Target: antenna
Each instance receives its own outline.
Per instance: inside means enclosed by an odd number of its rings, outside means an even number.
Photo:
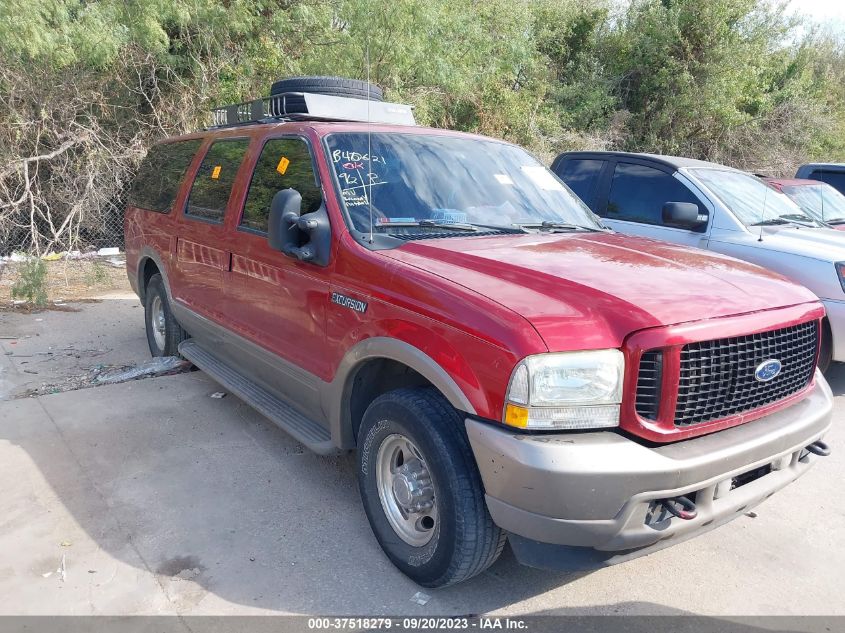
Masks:
[[[366,54],[367,108],[367,152],[368,166],[365,185],[368,186],[367,198],[368,204],[370,232],[369,241],[371,245],[374,241],[373,212],[372,201],[372,152],[371,145],[370,88],[370,66],[369,27],[370,23],[369,16],[369,2],[367,8]]]
[[[767,199],[768,195],[769,185],[764,183],[764,195],[763,204],[761,212],[761,219],[759,227],[760,228],[758,241],[761,242],[763,241],[763,223],[765,220],[765,214]]]

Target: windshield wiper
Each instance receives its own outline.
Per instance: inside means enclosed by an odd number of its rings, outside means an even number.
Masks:
[[[823,221],[830,225],[836,225],[845,224],[845,218],[838,218],[834,219],[827,220]]]
[[[780,225],[791,224],[795,222],[793,221],[787,220],[780,218],[773,218],[754,223],[749,226],[763,226]]]
[[[450,229],[476,232],[479,229],[475,226],[467,223],[456,223],[442,222],[426,219],[415,221],[385,221],[376,223],[376,227],[418,227]]]
[[[572,223],[547,221],[543,221],[539,223],[518,223],[514,225],[524,229],[555,230],[553,229],[570,230],[601,231],[601,229],[594,227],[585,226]]]
[[[802,214],[784,214],[779,217],[785,219],[795,222],[803,224],[814,225],[818,224],[814,219],[809,216]]]
[[[413,227],[436,228],[441,229],[478,232],[483,231],[495,231],[505,233],[522,233],[521,229],[510,226],[503,226],[474,223],[458,222],[455,223],[426,219],[410,221],[387,221],[378,223],[376,227]]]
[[[817,227],[821,225],[811,218],[807,216],[796,214],[785,214],[778,217],[765,220],[751,225],[752,226],[760,226],[783,225],[790,224],[807,227]]]

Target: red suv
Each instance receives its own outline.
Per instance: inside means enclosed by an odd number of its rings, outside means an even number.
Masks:
[[[414,126],[410,107],[380,102],[380,93],[360,81],[308,78],[278,82],[268,98],[218,109],[217,126],[151,147],[133,187],[125,222],[128,276],[145,307],[148,342],[154,355],[180,354],[319,454],[356,449],[361,498],[374,533],[391,561],[416,582],[432,588],[458,582],[481,572],[496,560],[507,539],[522,563],[549,568],[587,568],[614,563],[670,545],[731,520],[801,475],[829,447],[821,440],[831,424],[832,394],[816,367],[823,308],[811,292],[763,269],[728,257],[611,232],[554,175],[519,147],[480,136]]]

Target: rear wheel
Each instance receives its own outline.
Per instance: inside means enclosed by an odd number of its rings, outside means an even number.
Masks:
[[[150,278],[145,291],[145,321],[148,344],[153,357],[170,356],[178,356],[178,345],[189,337],[176,320],[171,311],[163,280],[160,274],[155,274]]]
[[[359,486],[365,510],[375,535],[388,558],[404,573],[424,587],[440,587],[463,581],[483,571],[497,559],[503,548],[506,536],[492,521],[485,504],[482,484],[460,416],[436,390],[429,388],[410,388],[393,391],[378,397],[365,412],[359,434],[358,467]]]

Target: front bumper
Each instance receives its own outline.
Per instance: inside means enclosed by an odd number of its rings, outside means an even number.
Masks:
[[[830,325],[832,338],[832,361],[845,362],[845,301],[840,301],[827,299],[823,299],[822,302],[825,308],[829,325]]]
[[[487,505],[494,522],[510,533],[513,549],[522,562],[536,566],[560,568],[583,568],[615,563],[657,550],[706,531],[738,516],[802,475],[817,459],[806,452],[803,448],[822,438],[830,426],[833,403],[832,392],[818,371],[812,391],[804,398],[790,407],[751,422],[694,439],[658,446],[646,446],[613,431],[548,435],[525,435],[469,418],[465,424],[485,488]],[[647,518],[656,501],[694,493],[699,516],[689,521],[671,517],[656,521]],[[731,490],[733,478],[770,465],[768,473]]]

